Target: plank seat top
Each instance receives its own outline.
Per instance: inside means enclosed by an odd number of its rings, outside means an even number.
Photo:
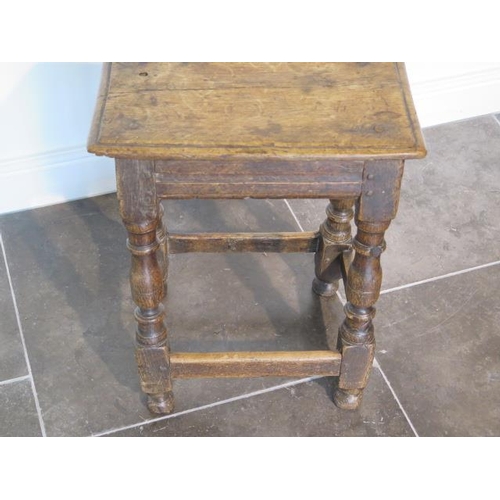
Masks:
[[[294,159],[398,159],[421,158],[426,154],[403,63],[105,63],[88,146],[89,152],[116,158],[169,160],[174,159],[206,160],[236,157],[261,160],[269,158]]]

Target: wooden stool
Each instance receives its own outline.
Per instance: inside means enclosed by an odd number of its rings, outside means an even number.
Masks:
[[[148,394],[148,408],[155,413],[170,413],[173,409],[172,378],[294,376],[340,376],[334,399],[339,408],[354,409],[359,405],[373,363],[375,343],[372,321],[381,285],[380,257],[385,248],[384,233],[396,214],[405,158],[423,158],[426,154],[403,63],[114,63],[105,65],[88,147],[89,152],[115,158],[120,212],[128,234],[127,246],[132,255],[131,280],[132,297],[137,305],[136,359],[143,391]],[[339,331],[338,351],[205,353],[170,353],[163,304],[169,252],[315,252],[314,292],[328,297],[336,293],[338,281],[343,278],[347,296],[346,317]],[[177,234],[164,231],[160,199],[216,198],[328,198],[327,218],[318,232],[257,234]],[[354,206],[357,235],[350,239]]]

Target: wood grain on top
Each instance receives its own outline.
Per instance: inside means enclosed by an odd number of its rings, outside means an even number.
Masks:
[[[425,156],[425,148],[412,100],[403,63],[108,63],[104,65],[102,81],[87,150],[96,154],[119,158],[156,159],[209,159],[234,156],[256,158],[418,158]]]

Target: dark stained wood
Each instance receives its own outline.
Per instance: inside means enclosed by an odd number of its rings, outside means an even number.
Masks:
[[[375,314],[374,305],[379,296],[382,277],[380,262],[380,256],[385,248],[384,237],[385,230],[389,227],[390,221],[384,221],[377,223],[359,221],[359,212],[355,217],[358,230],[353,243],[355,255],[347,276],[346,295],[348,302],[345,307],[346,317],[339,330],[338,347],[342,354],[341,372],[338,387],[334,395],[334,400],[339,407],[346,409],[356,409],[361,401],[363,390],[366,386],[372,366],[375,349],[374,329],[372,320]]]
[[[201,160],[179,161],[155,161],[157,192],[159,198],[243,198],[247,197],[258,198],[308,198],[327,197],[334,192],[337,198],[352,198],[360,195],[362,187],[364,162],[360,161],[347,162],[334,160],[308,161],[289,161],[273,159],[267,160],[224,160],[214,161]]]
[[[132,259],[130,277],[132,296],[137,306],[135,317],[137,321],[136,340],[136,358],[142,389],[148,396],[148,408],[154,413],[170,413],[173,409],[173,398],[169,362],[169,351],[164,309],[161,302],[164,297],[165,260],[160,248],[158,236],[161,215],[156,197],[152,163],[130,160],[116,160],[118,195],[121,216],[128,233],[127,246],[131,253]]]
[[[290,159],[311,158],[419,158],[426,154],[402,63],[189,63],[114,63],[105,70],[88,146],[89,152],[119,158],[164,159],[218,159],[229,156],[270,158],[285,157]]]
[[[135,230],[139,233],[157,226],[158,208],[154,175],[154,166],[152,162],[136,160],[118,160],[116,164],[117,192],[120,207],[120,211],[124,224],[133,231]]]
[[[339,330],[338,347],[342,354],[341,372],[338,387],[334,395],[334,400],[339,407],[346,409],[355,409],[359,406],[373,363],[375,348],[373,320],[375,313],[374,306],[379,297],[382,280],[380,258],[385,248],[384,235],[397,211],[404,165],[402,161],[379,160],[366,162],[363,177],[363,190],[356,207],[356,217],[357,233],[353,242],[354,258],[347,274],[346,295],[348,302],[345,307],[346,317]]]
[[[168,244],[170,253],[207,252],[279,252],[283,253],[306,252],[316,252],[319,240],[319,232],[305,232],[299,233],[295,232],[287,233],[194,233],[186,234],[168,233]],[[341,249],[347,248],[344,244]]]
[[[325,296],[333,296],[338,288],[338,282],[343,276],[344,272],[344,252],[350,251],[351,235],[351,222],[353,215],[353,206],[356,199],[349,199],[345,200],[331,200],[326,210],[327,218],[320,227],[320,239],[317,252],[315,256],[315,273],[316,277],[313,281],[313,289],[318,295]]]
[[[363,187],[361,195],[359,199],[359,219],[365,221],[375,221],[392,220],[396,215],[398,207],[400,190],[404,167],[404,161],[396,161],[381,160],[366,162],[363,174]]]
[[[337,182],[298,182],[294,179],[290,183],[274,181],[248,182],[244,180],[239,181],[228,179],[218,179],[211,182],[205,181],[199,179],[192,182],[178,182],[170,183],[160,179],[157,186],[159,197],[163,199],[241,199],[245,198],[266,199],[278,199],[287,198],[292,199],[305,198],[309,199],[316,198],[327,198],[333,195],[339,198],[350,198],[357,195],[361,188],[361,184]],[[294,187],[293,191],[288,191],[291,183]],[[287,192],[293,193],[286,197]]]
[[[168,273],[168,254],[167,239],[167,235],[163,220],[164,216],[164,209],[160,202],[158,205],[158,220],[156,232],[157,240],[159,244],[158,252],[159,252],[160,265],[163,271],[163,279],[165,288],[167,283]],[[166,287],[165,291],[166,294]]]
[[[136,350],[136,360],[140,377],[142,389],[145,393],[154,395],[164,393],[165,389],[170,390],[170,371],[161,370],[161,367],[169,364],[169,355],[168,346],[165,341],[154,345],[148,345],[138,344]]]
[[[337,351],[325,351],[260,352],[233,352],[211,353],[172,353],[170,358],[171,362],[171,372],[173,378],[196,378],[225,377],[229,378],[242,377],[299,377],[316,375],[321,376],[335,376],[339,374],[341,356]]]

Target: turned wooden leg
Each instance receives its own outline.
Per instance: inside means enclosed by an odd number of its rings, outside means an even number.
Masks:
[[[126,160],[117,160],[117,181],[121,215],[128,234],[127,246],[132,255],[130,279],[133,300],[137,305],[135,316],[137,321],[136,340],[136,358],[142,390],[148,395],[148,407],[151,412],[159,414],[170,413],[173,409],[173,398],[170,371],[170,355],[162,301],[164,297],[164,264],[158,236],[160,217],[155,192],[152,162]]]
[[[361,401],[363,390],[367,384],[373,361],[375,349],[374,330],[372,320],[375,314],[374,306],[379,296],[382,277],[380,262],[380,256],[385,249],[384,234],[391,221],[375,223],[356,220],[358,230],[353,242],[355,256],[348,273],[346,288],[347,303],[345,307],[346,317],[339,330],[338,347],[342,354],[341,370],[338,387],[334,395],[335,404],[343,409],[357,409]]]
[[[338,250],[338,244],[348,244],[351,240],[351,222],[353,215],[353,205],[355,200],[350,199],[346,200],[331,200],[326,210],[327,218],[320,227],[320,232],[321,236],[318,250],[315,255],[315,273],[316,277],[313,281],[313,291],[319,295],[324,296],[330,296],[334,295],[338,288],[338,282],[343,276],[344,256],[344,252]]]
[[[357,233],[353,241],[354,259],[348,270],[346,284],[346,297],[348,302],[345,307],[346,318],[339,329],[338,346],[342,356],[339,380],[334,396],[335,403],[342,409],[357,409],[361,401],[363,390],[366,386],[373,362],[375,347],[373,320],[375,313],[374,305],[379,297],[382,279],[380,257],[385,248],[384,234],[397,212],[404,162],[399,160],[378,160],[365,163],[362,191],[356,203],[355,221],[357,226]]]
[[[167,235],[163,219],[164,217],[164,209],[160,201],[158,205],[158,223],[156,233],[157,240],[160,245],[158,251],[160,262],[163,272],[163,279],[165,290],[165,295],[167,292],[168,262]]]

